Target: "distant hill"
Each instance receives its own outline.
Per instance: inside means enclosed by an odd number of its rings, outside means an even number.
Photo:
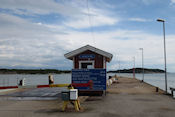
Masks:
[[[0,69],[0,74],[46,74],[53,73],[58,74],[65,73],[69,73],[72,71],[68,70],[63,70],[49,69]]]
[[[159,69],[152,69],[144,68],[144,73],[163,73],[166,71]],[[118,70],[108,71],[108,73],[120,73],[118,72],[123,73],[133,73],[133,69],[121,69],[123,70]],[[135,68],[135,73],[142,73],[142,68]]]
[[[0,69],[0,74],[46,74],[53,73],[57,74],[66,73],[71,73],[71,70],[64,70],[48,69]],[[144,73],[164,73],[164,70],[158,69],[152,69],[144,68]],[[133,73],[133,69],[124,69],[122,70],[116,70],[106,72],[108,73],[120,73],[118,72],[123,73]],[[142,68],[135,68],[135,73],[142,73]]]

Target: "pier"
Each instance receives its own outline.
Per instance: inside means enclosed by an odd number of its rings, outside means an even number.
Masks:
[[[70,109],[65,112],[61,112],[62,102],[60,99],[48,100],[23,100],[22,98],[18,99],[12,99],[8,94],[14,91],[1,92],[0,101],[0,116],[13,117],[49,117],[47,116],[56,117],[74,117],[72,116],[81,117],[79,116],[87,117],[91,116],[92,117],[173,117],[175,114],[175,101],[170,95],[165,95],[163,90],[159,90],[155,87],[146,83],[140,82],[139,80],[131,78],[127,78],[119,77],[118,82],[111,85],[107,87],[107,92],[106,96],[98,97],[90,97],[86,96],[84,97],[80,97],[80,99],[82,110],[76,113],[70,104]]]

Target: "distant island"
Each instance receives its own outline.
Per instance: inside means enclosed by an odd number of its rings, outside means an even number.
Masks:
[[[47,74],[51,73],[55,74],[70,73],[71,73],[71,70],[65,70],[49,69],[0,69],[0,74]],[[106,72],[109,73],[133,73],[133,69],[124,69],[120,70],[113,70]],[[164,73],[164,70],[158,69],[152,69],[144,68],[144,73]],[[135,73],[142,73],[142,68],[135,68]]]
[[[71,73],[71,71],[69,70],[63,70],[49,69],[0,69],[0,74],[46,74],[53,73],[57,74],[66,73]]]
[[[144,73],[163,73],[166,71],[159,69],[152,69],[144,68]],[[121,69],[123,70],[118,70],[108,71],[108,73],[133,73],[133,69]],[[142,68],[135,68],[135,73],[142,73]]]

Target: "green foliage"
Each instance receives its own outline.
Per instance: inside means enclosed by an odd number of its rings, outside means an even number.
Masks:
[[[69,73],[72,71],[68,70],[63,70],[49,69],[0,69],[0,74],[46,74],[53,73],[58,74],[65,73]]]
[[[164,73],[164,70],[158,69],[152,69],[144,68],[144,73]],[[118,70],[108,71],[108,73],[133,73],[133,69],[121,69],[123,70]],[[143,69],[141,68],[135,68],[135,73],[142,73],[143,71]]]

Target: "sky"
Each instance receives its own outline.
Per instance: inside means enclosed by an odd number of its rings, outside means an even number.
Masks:
[[[143,47],[144,61],[144,67],[149,68],[155,68],[164,69],[163,31],[163,22],[157,22],[156,19],[160,18],[165,20],[166,43],[167,61],[167,72],[175,72],[175,16],[175,0],[37,0],[0,0],[0,68],[46,69],[55,69],[68,70],[72,69],[72,62],[64,57],[64,54],[88,44],[113,54],[113,58],[107,67],[108,70],[112,70],[132,68],[134,63],[134,56],[135,58],[135,67],[142,67],[142,51],[138,49]]]

